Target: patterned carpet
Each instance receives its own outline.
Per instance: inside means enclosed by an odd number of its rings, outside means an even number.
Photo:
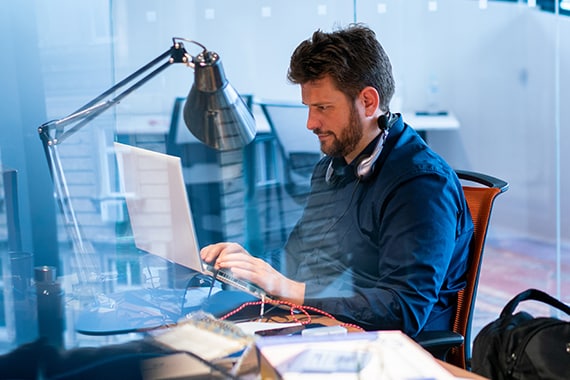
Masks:
[[[505,304],[514,296],[520,292],[529,288],[536,288],[555,296],[557,292],[556,245],[522,238],[488,238],[486,245],[486,249],[480,276],[473,323],[472,338],[476,335],[481,328],[498,317]],[[566,303],[570,303],[570,247],[562,247],[560,257],[560,290],[561,294],[560,299]],[[550,315],[551,311],[540,303],[532,301],[526,301],[518,307],[534,315]]]

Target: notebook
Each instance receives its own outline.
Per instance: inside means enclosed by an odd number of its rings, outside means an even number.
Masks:
[[[219,270],[215,274],[212,266],[202,261],[199,252],[199,247],[185,185],[180,158],[178,157],[115,142],[115,148],[121,185],[126,195],[126,202],[135,244],[137,248],[203,274],[214,277],[220,281],[260,299],[269,299],[265,291],[251,283],[234,277],[230,270]]]

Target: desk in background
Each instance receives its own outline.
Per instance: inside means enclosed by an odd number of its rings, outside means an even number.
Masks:
[[[433,131],[437,131],[456,130],[460,128],[459,120],[456,117],[452,112],[439,112],[435,113],[419,112],[410,112],[401,112],[405,122],[415,129],[426,142],[428,142],[427,137],[428,132]]]

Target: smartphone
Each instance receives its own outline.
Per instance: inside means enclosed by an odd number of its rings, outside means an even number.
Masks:
[[[286,335],[290,335],[298,333],[300,334],[300,333],[305,327],[306,326],[300,324],[298,325],[290,326],[279,328],[273,329],[259,330],[254,332],[255,335],[262,336],[269,336]]]

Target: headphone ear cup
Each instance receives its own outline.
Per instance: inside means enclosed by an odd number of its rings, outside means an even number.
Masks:
[[[370,178],[374,172],[376,162],[379,158],[388,135],[388,129],[381,129],[380,135],[371,156],[364,156],[360,158],[358,163],[354,167],[354,174],[359,181],[364,181]],[[325,180],[327,184],[333,184],[338,180],[334,177],[348,178],[352,176],[352,171],[346,170],[346,165],[342,165],[333,158],[331,158],[325,174]],[[381,116],[382,121],[379,119],[378,123],[383,125],[390,122],[385,116]]]
[[[325,175],[325,182],[330,185],[335,185],[351,179],[353,175],[353,170],[351,166],[349,171],[348,168],[350,167],[345,163],[343,158],[332,158],[327,168]]]
[[[334,172],[333,163],[333,159],[331,159],[327,168],[325,175],[325,182],[330,185],[331,184],[333,183]]]
[[[375,165],[382,151],[384,143],[387,137],[388,132],[382,129],[381,134],[375,147],[371,155],[367,157],[363,157],[360,161],[355,167],[355,175],[359,180],[364,181],[370,178],[374,172]]]
[[[370,162],[370,161],[373,156],[365,156],[360,159],[358,163],[355,167],[355,174],[357,178],[361,181],[364,181],[371,177],[374,167],[374,162]]]

